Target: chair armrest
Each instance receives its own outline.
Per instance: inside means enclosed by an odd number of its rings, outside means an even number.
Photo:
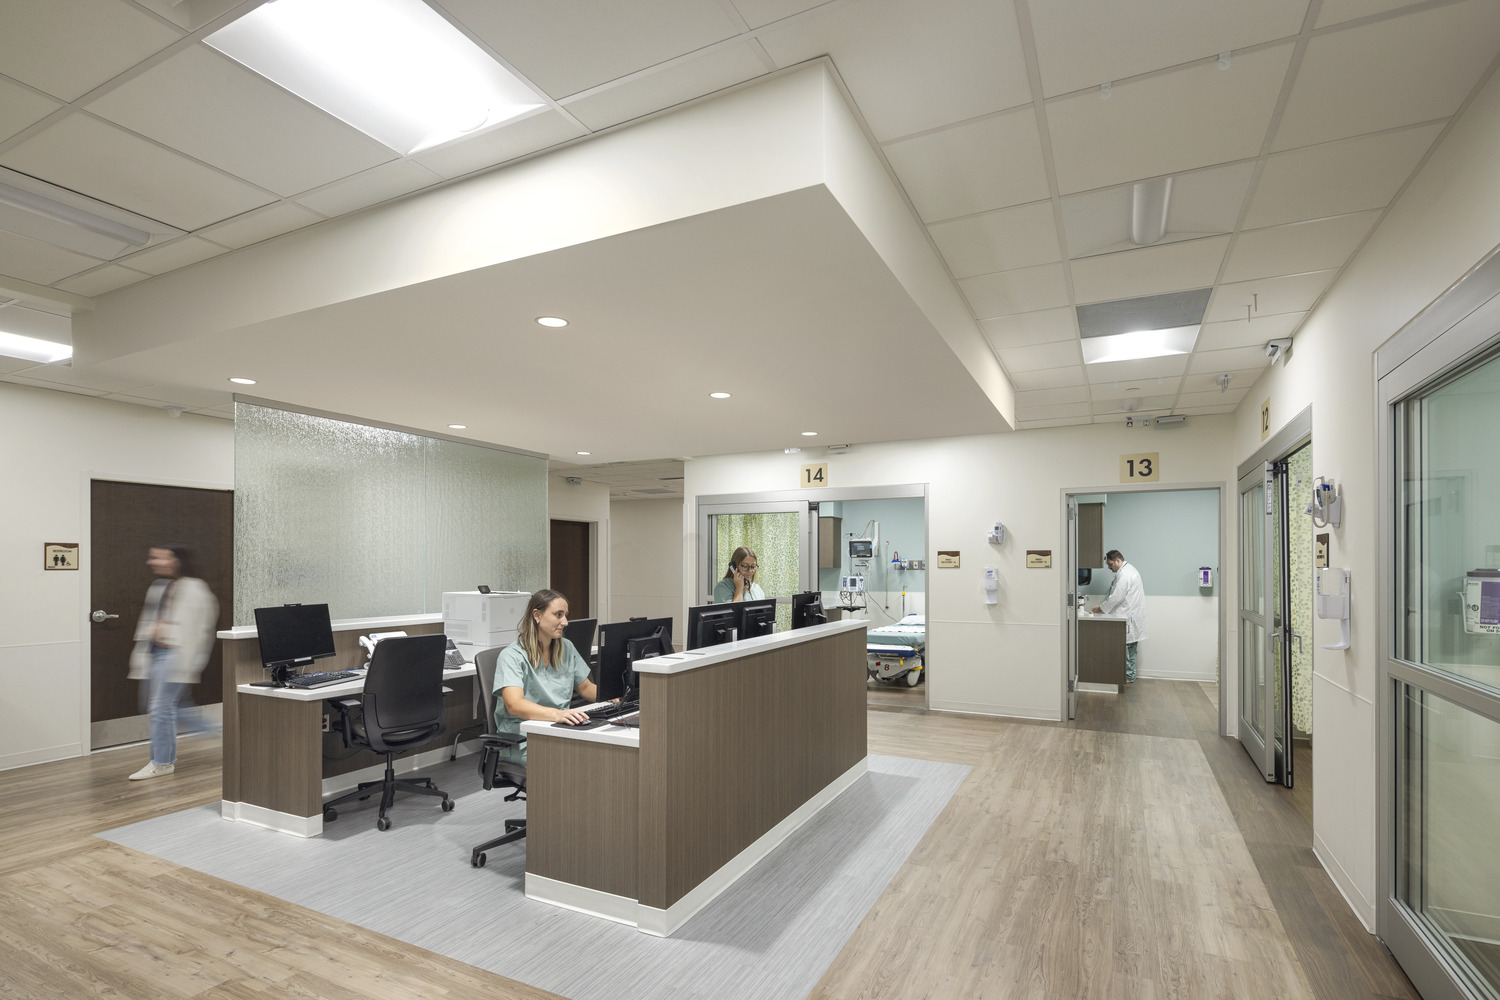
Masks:
[[[338,699],[327,699],[326,702],[334,707],[339,713],[339,731],[341,735],[343,745],[346,749],[352,747],[352,715],[354,710],[362,707],[362,699],[358,697],[347,697]]]
[[[523,733],[491,733],[480,735],[481,747],[496,747],[500,746],[511,747],[518,746],[525,742],[527,738]]]

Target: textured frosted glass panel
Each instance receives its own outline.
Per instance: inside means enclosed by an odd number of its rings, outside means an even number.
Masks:
[[[546,460],[442,439],[427,439],[431,461],[427,485],[428,586],[426,596],[429,610],[441,610],[440,596],[443,591],[472,590],[482,582],[497,590],[536,591],[548,583]]]
[[[334,619],[438,612],[443,589],[473,589],[479,582],[506,589],[534,589],[546,581],[546,460],[290,411],[237,402],[235,442],[236,624],[252,624],[254,608],[291,602],[328,603]]]

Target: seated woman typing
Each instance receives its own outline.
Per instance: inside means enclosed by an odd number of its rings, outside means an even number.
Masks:
[[[753,582],[758,568],[758,559],[754,551],[741,545],[732,552],[727,573],[715,586],[713,603],[717,604],[764,599],[764,593],[758,584]]]
[[[589,666],[572,644],[564,638],[568,609],[567,600],[557,591],[542,589],[531,596],[520,623],[518,639],[500,652],[493,685],[500,695],[493,713],[497,732],[519,733],[523,720],[578,723],[588,720],[586,713],[568,707],[575,691],[591,702],[596,698],[596,686],[589,678]],[[527,748],[523,745],[503,751],[508,760],[525,764]]]

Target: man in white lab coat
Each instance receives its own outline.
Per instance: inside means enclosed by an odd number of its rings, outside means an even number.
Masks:
[[[1145,598],[1141,576],[1135,568],[1126,562],[1119,550],[1110,550],[1106,555],[1106,565],[1115,574],[1106,597],[1092,610],[1096,613],[1123,614],[1126,618],[1126,679],[1129,684],[1135,680],[1138,642],[1146,638]]]

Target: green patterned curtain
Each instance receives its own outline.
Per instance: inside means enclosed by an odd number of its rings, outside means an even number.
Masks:
[[[730,557],[737,546],[747,546],[756,553],[758,565],[756,581],[766,596],[787,599],[798,591],[800,577],[799,554],[799,515],[794,512],[723,514],[713,516],[715,547],[715,573],[709,589],[727,572]],[[790,607],[788,603],[779,603],[777,610],[777,632],[790,629]]]

